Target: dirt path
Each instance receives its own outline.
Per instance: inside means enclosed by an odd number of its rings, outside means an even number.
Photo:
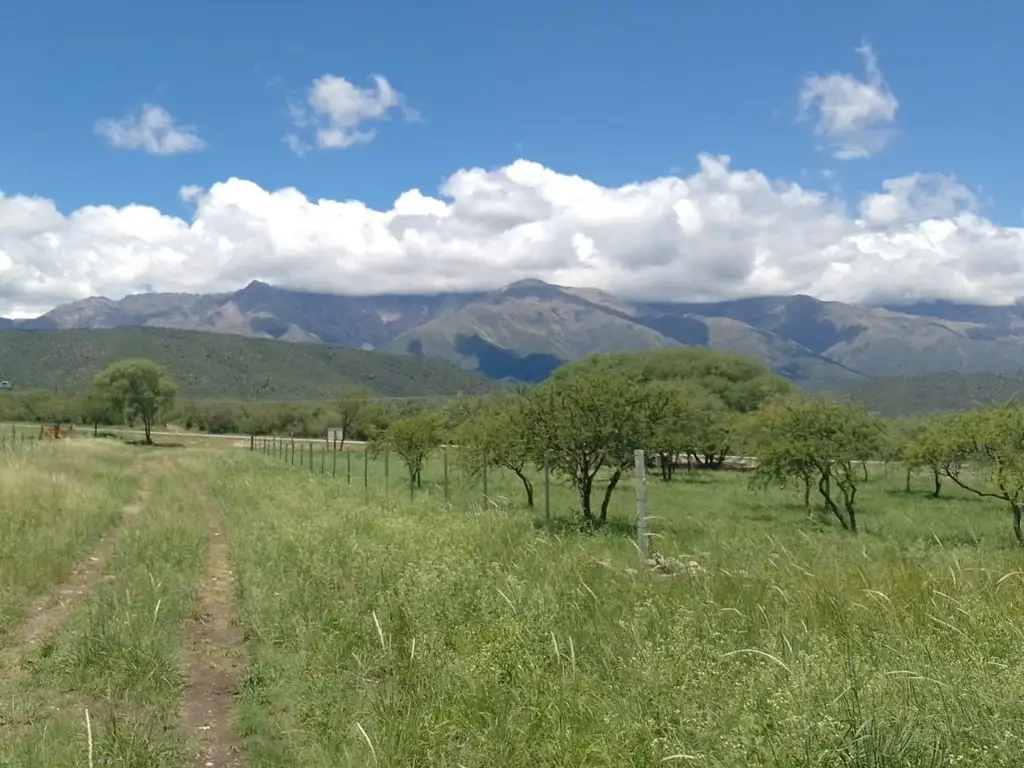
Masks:
[[[206,579],[200,597],[200,618],[188,624],[185,657],[186,688],[183,693],[182,708],[182,725],[199,746],[190,765],[199,768],[240,768],[246,764],[242,756],[242,744],[232,728],[232,710],[240,679],[241,632],[232,621],[233,575],[230,569],[228,544],[221,530],[215,526],[211,533]]]
[[[145,507],[150,493],[144,479],[134,500],[123,508],[120,521],[106,532],[92,552],[75,566],[67,579],[52,591],[37,599],[29,608],[25,619],[11,631],[8,637],[8,645],[0,651],[0,671],[12,675],[24,670],[24,661],[63,625],[72,611],[82,603],[102,577],[104,566],[134,521]]]

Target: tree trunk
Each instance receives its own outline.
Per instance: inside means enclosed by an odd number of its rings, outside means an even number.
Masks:
[[[98,437],[98,422],[94,422],[94,437]]]
[[[811,481],[809,475],[805,475],[802,477],[803,485],[803,499],[805,508],[810,506],[810,497]]]
[[[144,429],[145,437],[145,443],[149,445],[153,443],[151,436],[151,423],[149,419],[143,418]]]
[[[1024,534],[1022,534],[1021,517],[1022,519],[1022,506],[1016,503],[1012,503],[1013,519],[1013,529],[1019,545],[1024,546]]]
[[[658,461],[661,472],[662,479],[666,482],[671,481],[673,472],[673,462],[670,456],[671,455],[661,452],[658,457]]]
[[[844,530],[849,530],[849,526],[846,520],[831,497],[831,489],[830,478],[828,474],[824,474],[819,478],[818,488],[819,492],[822,496],[826,508],[831,511],[841,524]]]
[[[932,469],[934,485],[934,490],[932,494],[931,493],[932,498],[939,498],[941,489],[941,476],[938,469],[933,467]]]
[[[912,469],[909,465],[906,469],[906,479],[905,490],[908,494],[911,490],[911,479]]]
[[[614,490],[622,475],[621,468],[615,470],[609,481],[605,491],[601,506],[599,524],[602,525],[606,522],[609,505]]]
[[[844,499],[844,505],[848,519],[850,532],[856,534],[858,531],[855,507],[856,485],[849,488],[842,488]]]
[[[578,493],[581,506],[581,511],[585,520],[592,521],[593,517],[591,505],[591,496],[593,477],[588,475],[579,479],[577,486]]]
[[[530,480],[521,469],[513,467],[514,473],[518,476],[522,483],[526,494],[528,507],[532,509],[534,506],[534,489],[531,481]]]
[[[863,475],[863,479],[865,482],[869,480],[867,462],[866,460],[861,462],[862,471]]]

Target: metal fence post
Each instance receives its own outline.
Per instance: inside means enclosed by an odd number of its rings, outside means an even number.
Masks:
[[[636,530],[637,542],[641,556],[645,561],[648,555],[647,508],[646,483],[646,467],[644,450],[634,450],[634,460],[636,491]]]

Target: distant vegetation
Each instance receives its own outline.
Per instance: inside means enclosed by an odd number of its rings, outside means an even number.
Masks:
[[[935,412],[970,410],[1019,398],[1024,392],[1024,372],[1012,373],[937,373],[903,377],[887,377],[870,380],[845,391],[850,398],[882,416],[890,418]]]
[[[165,367],[168,374],[179,385],[182,398],[225,398],[236,400],[313,401],[330,397],[343,388],[367,386],[380,396],[398,397],[484,393],[500,385],[442,360],[210,333],[154,328],[119,328],[106,330],[0,331],[0,379],[11,381],[16,390],[46,390],[67,393],[85,392],[93,385],[93,376],[114,362],[130,358],[145,358]]]

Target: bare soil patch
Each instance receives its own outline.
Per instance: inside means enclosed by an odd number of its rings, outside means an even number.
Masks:
[[[185,658],[186,687],[182,699],[182,724],[197,746],[190,765],[203,768],[240,768],[246,764],[242,752],[242,744],[232,727],[232,711],[241,678],[241,632],[232,619],[233,574],[230,568],[228,543],[220,529],[215,526],[211,533],[206,579],[200,597],[200,616],[188,625]]]

